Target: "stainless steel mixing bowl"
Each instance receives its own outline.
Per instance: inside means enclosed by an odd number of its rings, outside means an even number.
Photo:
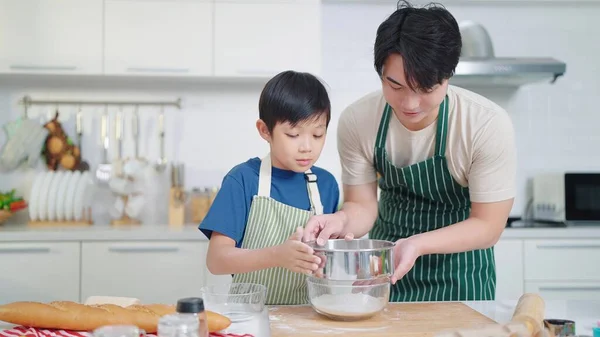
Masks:
[[[368,280],[383,277],[389,277],[394,273],[393,252],[394,242],[370,239],[356,239],[352,240],[338,239],[330,239],[323,246],[319,245],[314,241],[307,243],[321,259],[321,263],[318,269],[313,276],[319,278],[337,280]]]

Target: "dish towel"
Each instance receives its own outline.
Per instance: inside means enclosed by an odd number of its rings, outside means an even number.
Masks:
[[[0,330],[0,337],[93,337],[93,333],[78,331],[57,330],[49,329],[40,329],[18,326],[11,329],[5,330]],[[247,334],[230,334],[220,333],[210,333],[210,337],[254,337],[253,335]],[[158,337],[155,335],[151,334],[147,334],[146,337]]]

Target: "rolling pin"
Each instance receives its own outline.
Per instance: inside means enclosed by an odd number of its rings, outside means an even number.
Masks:
[[[525,325],[531,336],[537,336],[544,331],[544,323],[543,323],[545,311],[545,304],[543,300],[539,295],[531,293],[523,294],[518,302],[512,317],[511,323],[521,323]]]
[[[520,297],[510,322],[505,324],[495,324],[478,328],[465,329],[446,331],[435,335],[435,337],[535,337],[550,336],[549,331],[545,329],[543,323],[545,308],[545,304],[543,300],[539,295],[531,293],[526,293]]]

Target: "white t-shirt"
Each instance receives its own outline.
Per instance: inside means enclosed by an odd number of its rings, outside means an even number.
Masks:
[[[483,203],[506,200],[515,197],[516,173],[516,152],[513,127],[510,117],[504,109],[484,97],[465,89],[449,85],[447,93],[449,100],[448,112],[449,116],[447,145],[445,153],[450,173],[460,185],[469,188],[471,201]],[[337,134],[342,170],[342,183],[348,185],[358,185],[376,181],[377,173],[374,166],[374,150],[376,136],[386,102],[381,91],[376,91],[365,96],[350,105],[342,112],[339,122]],[[398,167],[408,166],[433,157],[435,148],[437,121],[420,131],[409,131],[394,115],[390,120],[386,143],[386,150],[391,161]]]

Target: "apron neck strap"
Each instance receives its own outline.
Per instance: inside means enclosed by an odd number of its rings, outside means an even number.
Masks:
[[[305,172],[305,178],[307,182],[307,187],[312,211],[317,215],[323,214],[323,208],[317,183],[317,177],[310,169]]]
[[[270,153],[261,160],[258,185],[258,196],[270,197],[271,184],[272,168]],[[311,209],[316,214],[323,214],[323,208],[317,183],[317,176],[309,169],[304,173],[307,184],[307,187]]]
[[[438,113],[438,118],[436,136],[435,154],[438,156],[444,156],[445,153],[448,127],[448,96],[446,96],[440,105]]]
[[[445,152],[448,127],[448,96],[446,96],[439,107],[437,122],[437,127],[435,143],[435,156],[443,156]],[[380,122],[378,131],[375,142],[375,148],[385,148],[390,119],[392,118],[393,112],[390,106],[386,103],[382,117]]]
[[[271,183],[271,172],[272,168],[271,163],[270,154],[267,154],[261,161],[259,173],[258,188],[258,196],[270,197]]]

